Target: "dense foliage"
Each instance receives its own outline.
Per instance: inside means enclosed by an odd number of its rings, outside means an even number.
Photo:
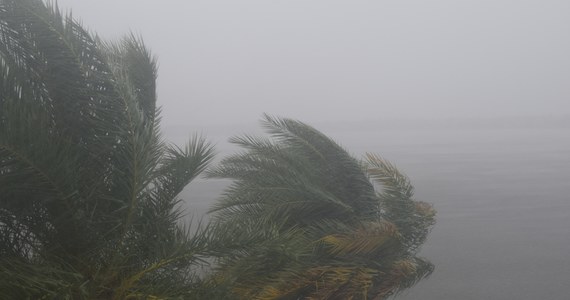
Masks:
[[[116,43],[105,43],[87,32],[78,22],[39,0],[0,0],[0,291],[6,299],[362,299],[383,299],[408,287],[431,273],[433,265],[415,255],[434,223],[435,211],[427,204],[413,200],[413,190],[408,179],[389,163],[374,155],[367,155],[363,162],[354,158],[332,140],[310,126],[297,121],[266,116],[263,123],[272,138],[245,136],[232,139],[245,151],[224,159],[219,166],[209,171],[209,176],[232,179],[233,183],[214,207],[211,224],[190,230],[179,225],[182,212],[178,195],[186,185],[206,168],[213,156],[212,148],[202,138],[194,137],[184,148],[166,144],[159,134],[159,110],[156,105],[156,62],[140,39],[131,35]]]
[[[412,200],[413,190],[408,179],[393,166],[376,155],[368,154],[363,162],[355,159],[337,144],[315,129],[295,120],[266,117],[263,123],[272,138],[246,136],[234,138],[233,142],[245,148],[244,152],[225,158],[220,166],[210,171],[210,176],[233,179],[233,183],[213,209],[216,228],[224,233],[220,248],[225,250],[219,258],[219,272],[216,279],[232,287],[233,294],[243,299],[383,299],[409,287],[432,272],[432,264],[416,255],[418,248],[423,244],[434,221],[435,212],[429,204]],[[378,191],[374,188],[374,183],[382,188]]]
[[[184,148],[165,145],[159,134],[155,87],[156,63],[140,40],[132,35],[115,44],[106,44],[93,37],[70,17],[62,16],[57,9],[33,0],[1,0],[0,5],[0,218],[0,289],[6,298],[15,299],[47,297],[121,299],[131,296],[148,294],[163,296],[185,294],[194,274],[187,269],[196,262],[205,240],[200,234],[192,237],[176,224],[181,210],[174,209],[178,203],[177,196],[190,181],[203,170],[212,157],[212,149],[201,138],[195,138]]]

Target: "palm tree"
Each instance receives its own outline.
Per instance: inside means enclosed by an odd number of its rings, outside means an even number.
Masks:
[[[190,297],[198,281],[192,267],[198,265],[207,246],[205,230],[199,230],[192,235],[176,223],[181,215],[177,196],[190,181],[203,171],[213,155],[212,148],[202,138],[194,137],[182,148],[165,144],[159,133],[159,117],[155,90],[156,68],[155,60],[139,38],[131,35],[116,43],[105,43],[89,33],[69,15],[62,15],[58,9],[39,0],[0,0],[0,289],[5,297],[12,299],[40,298],[85,299],[112,299],[178,296]]]
[[[247,150],[224,160],[210,175],[236,180],[213,210],[216,214],[211,226],[191,230],[177,225],[181,214],[178,195],[186,185],[206,168],[213,155],[212,147],[200,137],[193,137],[185,147],[164,144],[159,132],[159,110],[156,106],[156,62],[139,38],[131,35],[116,43],[106,43],[93,36],[72,18],[40,0],[0,0],[0,290],[7,299],[61,298],[66,299],[158,299],[171,298],[202,299],[296,299],[303,298],[336,299],[383,299],[408,287],[431,273],[433,266],[416,255],[434,222],[435,213],[430,205],[412,200],[413,191],[408,179],[387,162],[374,155],[368,155],[364,161],[358,161],[320,132],[298,121],[266,117],[264,123],[273,139],[245,136],[232,140]],[[201,269],[213,256],[218,266],[210,277],[200,278]]]
[[[209,171],[209,176],[232,179],[233,183],[212,210],[214,227],[222,234],[217,242],[224,251],[218,254],[218,269],[212,280],[230,287],[231,294],[238,299],[384,299],[409,287],[432,272],[434,265],[416,255],[434,222],[435,212],[429,204],[413,200],[413,189],[408,179],[388,162],[373,154],[367,154],[363,161],[356,160],[337,144],[315,129],[298,121],[265,116],[263,124],[272,139],[246,135],[234,138],[232,142],[244,148],[244,151],[224,159],[218,167]]]

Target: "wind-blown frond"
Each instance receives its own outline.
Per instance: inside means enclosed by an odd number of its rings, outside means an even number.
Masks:
[[[333,254],[342,256],[347,255],[364,255],[370,257],[374,257],[382,252],[381,251],[397,245],[400,237],[397,227],[393,224],[385,221],[378,221],[374,222],[369,222],[362,224],[360,228],[353,229],[351,232],[330,234],[320,239],[323,243],[330,246],[329,252]]]
[[[369,161],[364,165],[350,155],[336,143],[315,129],[299,121],[271,117],[266,115],[262,123],[269,134],[269,138],[246,135],[229,140],[245,149],[224,159],[207,174],[212,177],[233,179],[232,183],[211,210],[214,227],[220,230],[217,241],[230,253],[218,253],[218,268],[213,278],[230,288],[230,294],[241,299],[383,299],[411,285],[431,272],[432,265],[416,259],[414,255],[422,241],[417,233],[428,230],[433,223],[407,222],[416,219],[417,210],[406,210],[399,207],[429,208],[412,199],[413,189],[407,178],[391,165],[375,156],[369,154]],[[378,194],[369,178],[378,180],[383,190]]]
[[[0,194],[0,245],[2,290],[14,291],[16,298],[81,298],[118,299],[139,293],[164,297],[188,295],[199,282],[195,265],[206,262],[199,257],[205,252],[210,233],[180,228],[178,222],[181,216],[178,195],[187,184],[206,168],[213,155],[212,147],[201,138],[192,138],[184,149],[165,145],[160,134],[158,109],[156,105],[156,61],[141,39],[131,35],[116,43],[106,43],[93,36],[69,15],[63,15],[58,8],[37,0],[0,0]]]
[[[370,154],[366,154],[367,171],[371,178],[376,181],[381,185],[382,189],[378,196],[382,199],[382,208],[384,217],[389,221],[392,222],[399,228],[406,246],[409,251],[414,251],[424,243],[431,228],[435,223],[435,210],[427,203],[413,200],[413,189],[408,178],[397,170],[393,165],[376,155]]]
[[[71,270],[65,270],[70,267],[65,265],[64,261],[57,264],[48,263],[38,264],[30,264],[26,262],[12,259],[0,258],[0,268],[2,268],[2,272],[0,272],[0,288],[2,291],[2,298],[9,299],[25,299],[36,298],[39,294],[46,298],[88,299],[88,292],[85,287],[88,279],[78,272]]]
[[[239,184],[231,187],[231,197],[224,197],[211,211],[220,211],[220,217],[231,222],[231,213],[225,214],[224,211],[239,211],[240,207],[261,209],[261,214],[273,219],[285,215],[293,219],[292,222],[302,222],[306,220],[332,217],[336,215],[367,215],[372,213],[377,203],[372,186],[363,173],[359,163],[334,142],[311,127],[299,122],[287,119],[277,119],[266,116],[263,124],[277,142],[271,142],[265,139],[248,136],[234,138],[230,141],[248,148],[248,152],[234,155],[223,160],[220,166],[211,170],[209,176],[235,179]]]

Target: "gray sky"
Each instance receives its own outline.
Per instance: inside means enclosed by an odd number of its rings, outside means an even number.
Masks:
[[[373,1],[249,0],[207,1],[89,0],[58,0],[60,7],[68,9],[89,28],[106,38],[117,38],[131,30],[140,34],[159,59],[159,103],[163,108],[163,125],[201,125],[244,122],[256,122],[263,112],[300,119],[307,122],[405,118],[440,119],[538,115],[543,116],[570,115],[570,0],[413,0]]]

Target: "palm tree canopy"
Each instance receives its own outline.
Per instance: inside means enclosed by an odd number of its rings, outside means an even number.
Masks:
[[[212,148],[202,138],[194,137],[182,148],[165,144],[159,133],[159,111],[156,105],[156,62],[141,40],[133,34],[116,43],[106,43],[89,33],[69,15],[60,14],[59,8],[44,4],[41,0],[0,0],[0,242],[0,290],[14,292],[13,298],[39,297],[44,294],[77,298],[87,297],[119,298],[140,294],[166,295],[180,293],[188,287],[190,272],[182,267],[196,262],[198,252],[205,247],[200,233],[194,238],[176,224],[180,215],[177,194],[204,169],[213,156]]]
[[[209,299],[383,299],[408,287],[431,273],[434,265],[416,255],[434,223],[435,212],[431,205],[413,200],[413,189],[407,177],[380,157],[370,154],[363,160],[356,159],[322,133],[302,122],[265,116],[264,125],[271,138],[244,136],[232,139],[245,150],[229,157],[209,173],[212,177],[230,178],[235,181],[213,208],[214,218],[209,227],[191,231],[176,224],[181,216],[178,195],[186,185],[204,170],[213,157],[212,147],[200,137],[194,137],[183,147],[165,144],[159,133],[159,109],[156,104],[156,61],[139,37],[131,35],[118,42],[107,43],[92,35],[70,16],[39,0],[0,0],[0,288],[7,298],[122,299],[166,298]],[[198,277],[199,269],[213,255],[218,266],[210,276]]]
[[[413,188],[408,179],[392,165],[378,156],[369,153],[363,161],[354,158],[336,143],[312,127],[296,120],[275,118],[266,115],[262,123],[271,138],[246,136],[232,138],[233,142],[243,147],[244,151],[224,159],[218,167],[209,171],[209,176],[232,179],[233,183],[213,207],[214,223],[220,231],[228,233],[221,242],[227,251],[219,255],[219,271],[217,280],[228,282],[239,299],[383,299],[412,285],[432,272],[434,266],[426,260],[415,256],[434,223],[435,212],[431,206],[413,199]]]

